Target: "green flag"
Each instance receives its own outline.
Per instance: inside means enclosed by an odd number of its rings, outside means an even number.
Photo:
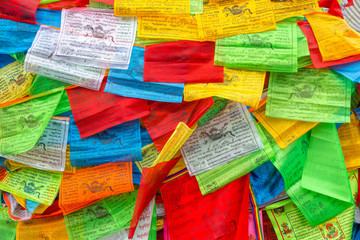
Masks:
[[[41,170],[33,168],[21,168],[11,172],[7,172],[4,178],[0,183],[0,189],[7,192],[11,193],[17,196],[21,197],[37,202],[50,206],[55,199],[57,195],[59,190],[62,177],[62,173],[53,172]]]
[[[225,107],[229,100],[222,98],[214,96],[215,97],[212,97],[214,103],[197,122],[199,126],[203,125],[204,124],[209,120],[217,113],[223,108]]]
[[[47,77],[37,75],[35,77],[30,89],[29,88],[28,95],[36,95],[41,93],[45,93],[58,88],[64,88],[72,85],[70,84],[52,79]],[[66,91],[64,91],[59,103],[53,115],[57,115],[71,110],[71,107],[69,101],[68,96]]]
[[[335,124],[325,123],[321,123],[312,129],[310,143],[308,152],[301,181],[301,186],[309,190],[323,194],[349,203],[353,203],[352,195],[345,162]]]
[[[29,98],[26,100],[6,107],[0,108],[0,155],[11,155],[25,152],[33,148],[42,134],[59,103],[59,102],[64,90],[63,90],[45,95],[40,95],[34,98]]]
[[[78,240],[85,239],[89,240],[96,239],[116,231],[130,227],[130,222],[132,218],[136,200],[138,191],[134,191],[112,196],[104,199],[89,206],[69,214],[65,216],[65,222],[68,234],[70,240]]]
[[[345,77],[329,69],[300,68],[298,73],[270,73],[268,97],[266,105],[266,116],[302,121],[317,122],[339,123],[344,122],[350,122],[351,93],[352,89],[352,82]]]
[[[214,63],[216,65],[225,66],[229,68],[242,68],[252,70],[263,71],[286,72],[298,72],[298,67],[297,58],[298,54],[297,45],[297,26],[295,22],[286,22],[277,24],[277,29],[275,30],[258,33],[248,34],[244,34],[216,40],[215,56]]]
[[[8,207],[0,207],[0,225],[1,239],[15,239],[16,231],[16,229],[18,222],[10,218],[8,212],[9,211]]]
[[[279,171],[284,179],[285,189],[287,193],[305,217],[311,226],[314,226],[324,222],[334,217],[351,206],[353,204],[316,192],[305,189],[301,185],[301,180],[309,146],[310,134],[306,134],[291,144],[285,150],[278,149],[275,157],[272,161],[274,165]],[[278,146],[274,146],[274,148],[279,148]]]

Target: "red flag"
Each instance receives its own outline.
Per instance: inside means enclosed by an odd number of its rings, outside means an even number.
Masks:
[[[32,218],[33,219],[44,218],[56,216],[61,215],[63,215],[63,212],[59,206],[59,200],[57,199],[55,199],[52,205],[47,208],[42,214],[34,214]]]
[[[36,24],[35,13],[39,4],[40,0],[3,0],[1,1],[0,2],[0,18],[8,19],[10,20],[27,23],[32,24]]]
[[[180,122],[184,122],[187,126],[191,128],[213,104],[212,98],[208,98],[190,102],[174,103],[152,102],[149,105],[150,110],[150,114],[142,119],[155,145],[160,152],[168,140],[179,123]]]
[[[156,82],[179,83],[223,83],[223,67],[218,66],[214,66],[215,42],[179,41],[175,42],[164,43],[147,46],[145,50],[144,75],[143,76],[144,82]]]
[[[129,98],[109,93],[95,91],[79,87],[77,88],[67,90],[68,96],[74,119],[82,138],[90,136],[109,128],[122,123],[143,117],[150,114],[147,101],[142,99]]]
[[[343,18],[343,14],[339,3],[337,0],[320,0],[318,3],[320,7],[326,8],[330,9],[328,11],[329,14]]]
[[[247,175],[234,181],[213,193],[203,196],[200,191],[196,178],[186,174],[174,180],[164,184],[161,188],[161,193],[163,198],[170,239],[174,240],[201,239],[248,239],[248,222],[249,200],[249,176]]]
[[[89,0],[62,0],[64,1],[55,2],[47,4],[40,5],[39,7],[44,8],[55,10],[61,10],[64,8],[81,7],[85,7],[89,4]]]
[[[166,162],[159,163],[153,167],[147,168],[143,168],[141,180],[138,194],[134,211],[130,227],[129,236],[130,239],[133,238],[140,216],[153,197],[154,197],[160,188],[160,187],[168,175],[171,169],[173,168],[180,158],[176,158]]]
[[[347,7],[354,6],[354,4],[353,0],[348,0],[348,3],[343,7]]]
[[[307,38],[310,54],[311,59],[315,68],[325,68],[330,66],[342,64],[360,60],[360,55],[357,55],[345,58],[340,60],[323,62],[322,60],[322,56],[320,52],[319,47],[314,34],[309,23],[306,21],[299,21],[297,23],[306,37]]]

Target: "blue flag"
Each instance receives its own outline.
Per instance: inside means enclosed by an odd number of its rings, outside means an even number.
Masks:
[[[9,20],[5,19],[0,19],[0,54],[9,54],[21,52],[26,51],[30,48],[33,42],[37,32],[39,28],[39,25],[28,24]]]
[[[109,73],[106,85],[104,91],[107,92],[127,97],[137,98],[156,101],[166,102],[181,103],[183,97],[184,83],[163,83],[143,82],[144,56],[145,52],[145,48],[141,47],[134,46],[132,52],[129,68],[127,70],[111,69]]]
[[[105,130],[99,133],[83,139],[81,139],[80,134],[73,118],[71,116],[70,125],[70,157],[71,165],[77,167],[95,166],[107,163],[119,162],[142,161],[141,148],[141,143],[140,122],[138,119],[121,124]]]

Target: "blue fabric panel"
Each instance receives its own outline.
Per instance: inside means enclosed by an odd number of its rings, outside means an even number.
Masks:
[[[73,118],[70,119],[70,132],[69,136],[70,152],[70,157],[71,165],[77,167],[95,166],[107,163],[115,162],[119,162],[142,161],[141,148],[140,119],[127,122],[121,124],[105,130],[92,136],[82,139],[80,138],[80,134]]]
[[[270,161],[268,161],[252,171],[250,174],[250,181],[258,206],[270,200],[275,197],[281,192],[285,189],[284,181],[280,173]]]
[[[0,54],[9,54],[27,51],[31,46],[38,30],[40,25],[36,25],[17,22],[5,19],[0,19]]]
[[[360,82],[360,60],[358,61],[352,62],[344,64],[332,66],[328,67],[335,71],[346,77],[352,81],[355,82]]]
[[[183,95],[184,85],[183,83],[159,83],[143,82],[144,56],[145,52],[145,48],[136,46],[134,46],[132,52],[129,68],[127,70],[111,69],[109,73],[106,85],[104,91],[107,92],[123,96],[163,102],[169,102],[178,103],[182,102]]]
[[[38,8],[35,14],[36,22],[45,25],[60,28],[61,26],[61,11],[46,9]]]

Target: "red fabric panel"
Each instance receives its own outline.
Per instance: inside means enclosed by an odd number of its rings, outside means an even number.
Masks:
[[[215,43],[213,42],[177,41],[177,42],[164,43],[147,46],[145,52],[144,74],[143,76],[144,82],[156,82],[179,83],[206,83],[210,82],[215,83],[223,83],[223,67],[218,66],[214,66]]]
[[[79,87],[77,88],[67,90],[68,97],[75,122],[80,132],[81,138],[84,138],[93,135],[116,125],[129,121],[143,117],[150,114],[147,101],[142,99],[129,98],[109,93],[95,91]]]
[[[343,7],[349,7],[354,5],[354,4],[353,0],[348,0],[348,4]]]
[[[114,0],[95,0],[93,1],[105,3],[110,5],[114,5]]]
[[[328,12],[328,13],[333,15],[336,16],[343,18],[344,18],[343,15],[339,2],[337,0],[333,0]]]
[[[65,0],[57,2],[41,5],[38,7],[45,8],[55,10],[60,10],[64,8],[81,7],[85,7],[89,4],[89,0]]]
[[[156,166],[148,168],[143,168],[141,180],[138,194],[134,211],[133,216],[130,227],[129,238],[133,238],[140,216],[146,207],[152,199],[156,194],[160,188],[160,187],[168,175],[170,171],[175,165],[178,162],[179,158],[173,159],[169,161],[165,162],[158,163]]]
[[[297,23],[306,37],[307,38],[310,54],[313,64],[316,68],[325,68],[331,66],[347,63],[355,61],[360,60],[360,55],[357,55],[345,58],[340,60],[324,62],[322,60],[322,56],[320,52],[319,47],[314,34],[309,23],[306,21],[299,21],[301,22],[297,22]]]
[[[163,197],[169,233],[172,240],[213,239],[248,239],[248,234],[249,184],[249,176],[247,175],[234,181],[213,193],[208,194],[204,196],[200,192],[196,178],[186,174],[174,180],[164,184],[161,188],[162,197]]]
[[[56,199],[51,206],[50,206],[41,214],[34,214],[32,218],[33,219],[44,218],[56,216],[61,215],[63,215],[63,213],[60,207],[59,206],[59,201],[60,200]]]
[[[320,0],[318,3],[320,7],[326,8],[330,8],[329,9],[328,13],[332,15],[337,16],[343,18],[343,14],[339,3],[337,0]]]
[[[36,24],[35,13],[39,4],[40,0],[1,0],[0,3],[0,18],[21,22],[32,24]]]
[[[212,106],[213,102],[212,98],[208,98],[190,102],[174,103],[152,102],[149,104],[150,110],[150,115],[142,118],[143,121],[154,143],[159,151],[160,152],[163,147],[172,134],[179,122],[183,122],[191,128],[211,106]]]
[[[241,205],[241,209],[240,209],[238,225],[237,224],[236,238],[234,239],[244,239],[248,239],[249,232],[248,234],[249,229],[248,224],[249,224],[248,217],[249,213],[250,197],[250,187],[249,189],[250,183],[250,174],[247,174],[241,178],[242,180],[243,187],[243,191]],[[245,180],[245,184],[243,183]]]

